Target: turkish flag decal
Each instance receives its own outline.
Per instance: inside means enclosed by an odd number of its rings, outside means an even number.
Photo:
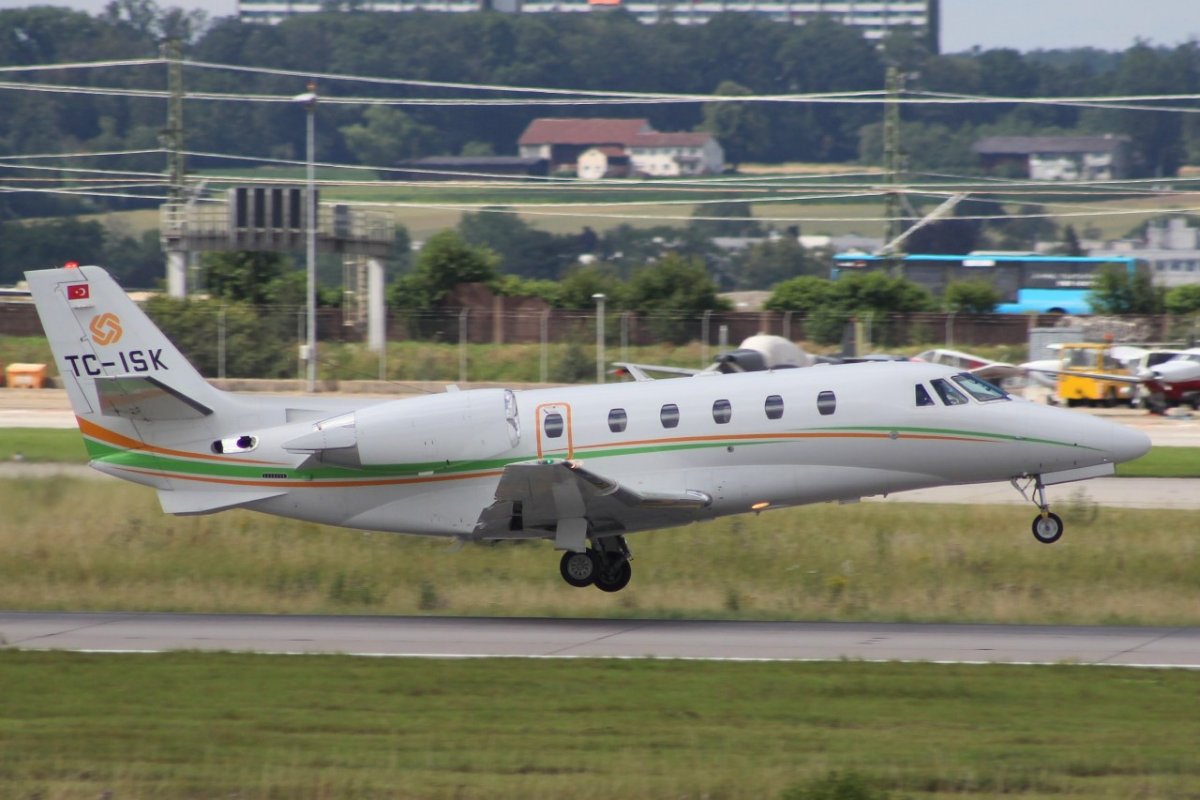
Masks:
[[[67,300],[81,300],[90,298],[90,286],[86,283],[80,284],[67,285]]]

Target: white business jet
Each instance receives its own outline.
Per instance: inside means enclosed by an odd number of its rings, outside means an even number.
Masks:
[[[878,362],[655,381],[529,390],[483,389],[391,400],[328,397],[272,398],[225,393],[207,383],[101,267],[31,271],[27,280],[96,470],[155,488],[165,512],[199,514],[239,508],[352,528],[477,540],[548,539],[563,553],[559,568],[566,583],[614,592],[626,586],[632,574],[625,535],[729,515],[824,501],[841,501],[941,485],[1010,480],[1040,508],[1032,532],[1043,543],[1062,535],[1062,521],[1048,509],[1045,486],[1113,474],[1115,464],[1137,458],[1150,448],[1148,436],[1102,419],[1018,400],[977,377],[950,367],[910,362]]]

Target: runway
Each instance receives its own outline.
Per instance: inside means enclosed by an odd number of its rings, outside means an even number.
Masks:
[[[0,612],[0,649],[100,652],[229,651],[283,654],[345,653],[359,656],[453,658],[500,657],[551,658],[644,658],[749,661],[785,660],[800,661],[854,660],[953,663],[1072,664],[1200,669],[1200,628],[1156,628],[862,623],[396,617]]]

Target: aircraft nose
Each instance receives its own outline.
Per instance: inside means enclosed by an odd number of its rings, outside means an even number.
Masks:
[[[1139,458],[1151,449],[1151,441],[1148,435],[1141,431],[1122,425],[1114,425],[1110,449],[1114,463],[1121,463]]]

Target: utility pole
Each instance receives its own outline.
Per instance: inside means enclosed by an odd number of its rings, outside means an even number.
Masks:
[[[167,152],[168,202],[163,233],[164,242],[175,243],[175,247],[166,247],[167,263],[166,267],[169,296],[181,298],[187,296],[187,252],[182,248],[184,218],[185,184],[183,106],[182,43],[179,38],[173,37],[165,40],[162,45],[162,55],[167,60],[168,74],[168,105],[167,124],[162,137],[164,147]]]
[[[888,66],[886,73],[886,100],[884,109],[883,132],[883,154],[886,190],[885,199],[885,242],[893,242],[899,237],[903,229],[901,217],[902,213],[899,187],[903,163],[903,158],[900,147],[900,110],[899,97],[903,87],[903,75],[896,66]]]
[[[168,153],[169,194],[171,204],[180,204],[184,202],[185,186],[183,107],[182,50],[182,40],[173,37],[166,40],[163,45],[163,54],[168,63],[168,90],[169,94],[167,127],[164,132],[165,145]]]

